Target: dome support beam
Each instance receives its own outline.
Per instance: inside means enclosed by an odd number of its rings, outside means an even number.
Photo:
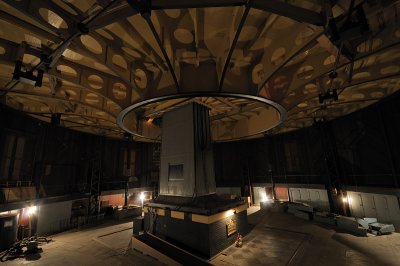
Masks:
[[[91,23],[90,29],[93,30],[99,29],[114,23],[122,21],[126,19],[126,18],[137,14],[137,13],[134,9],[130,8],[128,3],[124,1],[121,4],[109,9],[99,16],[96,20]]]
[[[263,87],[268,83],[271,78],[283,68],[293,59],[301,53],[306,50],[311,48],[319,37],[324,34],[324,30],[319,32],[315,33],[305,44],[298,49],[292,54],[283,60],[284,61],[270,73],[260,84],[258,88],[258,92],[257,94],[258,96],[260,92]],[[262,60],[259,61],[262,62]]]
[[[68,25],[69,30],[74,26],[73,30],[69,37],[64,40],[62,34],[53,34],[53,27],[48,23],[46,23],[29,11],[33,8],[39,10],[41,2],[37,1],[31,3],[27,1],[11,6],[16,10],[28,17],[32,18],[36,22],[44,26],[50,32],[45,35],[45,31],[28,23],[21,19],[11,19],[16,16],[6,13],[1,15],[6,16],[7,20],[6,21],[18,27],[25,28],[28,24],[30,30],[35,34],[46,38],[57,43],[61,41],[61,43],[55,50],[47,51],[50,62],[45,65],[43,61],[36,65],[33,70],[45,67],[46,68],[51,68],[58,64],[58,62],[62,57],[63,52],[70,46],[79,53],[84,54],[101,64],[104,64],[107,60],[106,53],[104,52],[110,48],[106,44],[101,55],[94,55],[85,50],[82,42],[77,42],[78,37],[87,33],[88,30],[91,29],[92,23],[96,21],[98,17],[105,12],[116,2],[116,0],[111,2],[104,8],[94,15],[83,22],[76,25]],[[108,66],[127,87],[128,88],[132,88],[139,92],[140,91],[131,84],[129,79],[130,75],[127,70],[125,74],[111,64]],[[127,98],[131,98],[131,92],[129,89],[128,92]]]
[[[154,25],[151,20],[150,15],[151,17],[151,7],[152,9],[151,2],[144,1],[130,0],[128,2],[131,7],[139,13],[140,13],[143,19],[145,20],[149,27],[161,51],[168,66],[171,75],[172,75],[176,88],[177,92],[180,93],[180,88],[175,71],[169,58],[161,39],[160,38]]]
[[[43,94],[37,94],[33,92],[25,91],[17,90],[19,91],[13,91],[8,95],[19,95],[25,97],[36,97],[42,99],[46,99],[47,103],[54,101],[62,102],[68,104],[76,104],[80,106],[88,108],[92,108],[92,109],[104,112],[108,115],[115,118],[115,114],[112,113],[105,109],[99,108],[95,106],[88,104],[78,100],[66,99],[56,95],[56,96],[49,95]],[[7,89],[8,88],[0,87],[0,91],[6,91]],[[80,115],[82,114],[72,113],[67,113],[65,114],[74,115]],[[104,118],[99,118],[110,122],[112,122],[111,121]]]
[[[87,74],[84,76],[95,75],[100,76],[103,80],[105,84],[111,84],[117,82],[124,82],[121,79],[108,73],[74,62],[62,57],[57,63],[52,70],[45,74],[50,76],[73,83],[74,85],[78,87],[94,93],[104,98],[113,102],[122,108],[127,106],[131,103],[127,99],[121,100],[117,99],[109,92],[105,88],[99,89],[101,90],[91,88],[83,78],[82,80],[83,74]],[[12,66],[15,63],[12,57],[12,55],[16,53],[18,49],[18,44],[8,41],[4,40],[0,38],[0,45],[10,52],[0,56],[0,62],[4,64]],[[58,65],[62,65],[69,66],[77,72],[77,76],[76,77],[65,75],[56,70]],[[40,58],[41,51],[31,47],[27,45],[27,53]]]
[[[383,75],[378,76],[380,77],[375,77],[367,79],[361,80],[360,82],[349,84],[345,86],[340,87],[338,90],[341,90],[338,92],[338,96],[344,92],[344,91],[349,89],[353,87],[356,87],[361,85],[366,84],[373,82],[379,82],[385,80],[392,79],[396,79],[400,77],[400,74],[398,73],[393,73],[395,74]],[[290,111],[298,105],[293,105],[295,106],[291,106],[288,108],[288,112]],[[305,101],[310,100],[314,98],[314,96],[302,100]],[[378,65],[377,69],[381,69],[379,68],[382,66]],[[363,99],[363,101],[366,101],[370,99],[368,99]],[[344,102],[339,102],[337,104],[341,104]],[[333,105],[335,104],[331,103],[327,105]]]
[[[310,10],[293,5],[277,0],[267,0],[269,1],[261,0],[254,0],[253,8],[257,9],[262,10],[267,12],[274,13],[281,16],[287,17],[294,20],[318,26],[325,26],[326,22],[324,15]]]
[[[361,60],[363,60],[371,56],[373,56],[377,54],[385,52],[388,50],[393,49],[399,46],[400,46],[400,41],[394,41],[385,46],[380,47],[375,50],[368,52],[367,52],[356,57],[353,62],[349,62],[341,63],[337,68],[337,72],[342,72],[346,70],[344,69],[354,62],[355,63]],[[287,97],[291,92],[297,93],[304,88],[305,85],[309,83],[313,83],[317,82],[329,74],[332,70],[331,68],[326,69],[328,70],[322,71],[322,72],[311,79],[305,81],[300,84],[292,84],[289,88],[284,96],[285,97]],[[389,66],[392,63],[388,63]],[[385,67],[381,65],[380,65],[380,67]],[[363,70],[367,70],[369,69],[365,69]]]
[[[238,39],[242,30],[248,15],[253,3],[253,0],[249,0],[246,5],[246,7],[239,24],[237,29],[229,51],[227,56],[226,59],[223,69],[219,83],[219,87],[218,91],[221,92],[222,90],[223,85],[226,73],[230,65],[230,61],[234,50],[236,46]]]

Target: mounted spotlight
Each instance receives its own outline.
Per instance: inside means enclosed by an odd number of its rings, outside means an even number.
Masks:
[[[144,192],[141,192],[139,196],[140,202],[141,200],[141,206],[143,209],[143,204],[145,199],[145,195]]]
[[[42,82],[44,71],[40,67],[37,71],[36,77],[33,73],[33,71],[36,67],[30,70],[24,71],[22,70],[23,64],[23,59],[26,49],[27,45],[26,42],[22,42],[19,47],[16,59],[16,63],[14,69],[13,75],[12,79],[23,83],[32,85],[36,87],[40,87],[42,86]]]
[[[146,124],[152,124],[154,120],[155,119],[151,117],[146,120]]]
[[[334,88],[331,92],[330,90],[323,94],[319,94],[319,103],[322,104],[328,102],[338,101],[338,96],[336,88],[335,90]]]
[[[37,210],[37,206],[31,206],[27,208],[27,212],[28,216],[32,216],[32,215],[36,214]]]
[[[22,60],[17,60],[14,70],[13,75],[13,80],[15,80],[19,81],[23,83],[32,85],[36,87],[41,87],[42,83],[43,75],[44,71],[41,69],[38,70],[37,76],[33,75],[33,71],[22,71]]]

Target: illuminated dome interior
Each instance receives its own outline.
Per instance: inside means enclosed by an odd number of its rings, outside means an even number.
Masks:
[[[137,141],[159,141],[162,114],[178,106],[193,101],[208,106],[212,123],[213,141],[222,141],[259,137],[265,134],[276,134],[311,126],[317,119],[329,120],[346,115],[376,102],[394,93],[400,86],[400,35],[398,15],[400,7],[398,1],[371,2],[351,1],[332,1],[332,5],[322,5],[316,0],[298,1],[228,0],[206,1],[185,0],[121,1],[98,0],[80,1],[54,1],[2,0],[0,4],[0,77],[1,101],[11,107],[46,121],[59,114],[61,126],[77,130],[121,139],[126,131],[132,133]],[[33,71],[34,78],[43,70],[43,83],[38,88],[24,78],[14,79],[16,62],[20,59],[22,63],[21,72]]]

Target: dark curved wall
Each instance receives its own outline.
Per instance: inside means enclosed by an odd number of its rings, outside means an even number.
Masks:
[[[381,102],[342,118],[293,132],[254,140],[224,143],[215,143],[214,154],[217,186],[242,186],[249,183],[270,182],[272,175],[275,182],[280,183],[324,184],[339,188],[344,185],[393,187],[400,187],[400,93]],[[2,107],[0,111],[0,155],[3,162],[7,151],[6,141],[8,135],[19,136],[25,138],[24,149],[21,159],[21,169],[17,179],[21,180],[32,181],[34,185],[40,184],[46,191],[47,195],[60,195],[87,191],[90,172],[90,161],[97,156],[101,158],[103,178],[102,189],[118,189],[126,187],[127,176],[124,172],[124,154],[126,150],[126,141],[110,139],[66,129],[41,122],[19,112]],[[133,186],[156,186],[158,181],[159,167],[159,144],[135,143],[130,148],[135,151],[131,174],[140,180]],[[8,168],[2,163],[0,167],[0,183],[16,181],[15,177],[9,175]]]
[[[129,177],[127,170],[126,158],[127,142],[84,133],[49,124],[35,119],[19,112],[0,106],[0,187],[26,186],[31,181],[33,186],[40,188],[43,196],[53,196],[77,193],[89,192],[89,184],[92,171],[92,164],[94,160],[101,164],[102,174],[101,186],[103,190],[118,189],[125,188]],[[129,144],[132,151],[130,176],[135,176],[136,161],[135,156],[135,150],[142,149],[141,145]],[[146,186],[148,181],[140,178],[138,182],[130,183],[131,186]],[[13,165],[19,165],[19,167],[9,167],[10,163],[6,161],[9,154],[13,154]],[[21,152],[17,150],[21,141]],[[9,145],[16,139],[15,145]],[[14,146],[14,151],[8,151]],[[16,181],[22,181],[19,185]]]
[[[217,186],[240,186],[248,182],[271,182],[271,170],[275,182],[282,183],[325,184],[340,187],[344,185],[393,187],[399,187],[400,178],[400,94],[396,94],[369,107],[333,121],[318,123],[311,127],[289,133],[273,136],[266,136],[261,139],[228,143],[218,143],[214,145]]]

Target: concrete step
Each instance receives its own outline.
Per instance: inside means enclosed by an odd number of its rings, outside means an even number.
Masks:
[[[153,235],[148,233],[146,233],[141,235],[133,237],[132,240],[132,247],[137,250],[143,253],[151,256],[168,265],[192,265],[196,266],[211,265],[207,261],[192,254],[180,248],[173,245],[168,242]]]

